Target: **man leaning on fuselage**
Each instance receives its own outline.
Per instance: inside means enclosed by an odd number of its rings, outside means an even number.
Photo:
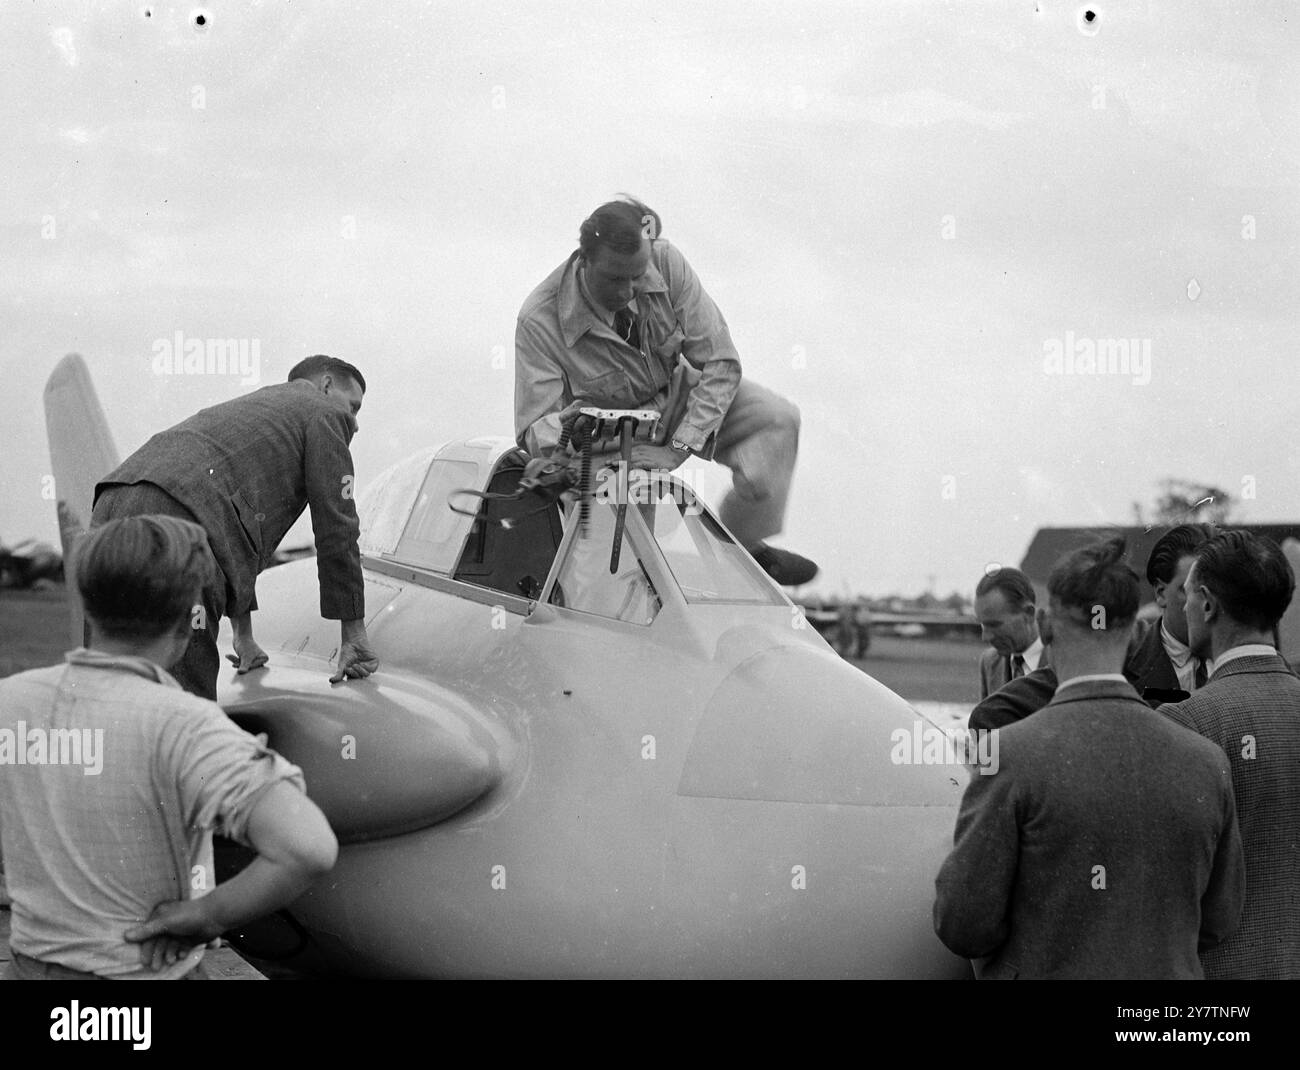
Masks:
[[[334,681],[368,676],[379,667],[364,625],[364,583],[358,546],[359,522],[353,498],[353,466],[349,448],[365,392],[365,381],[355,366],[320,354],[297,363],[285,383],[269,386],[208,408],[152,438],[97,484],[92,527],[132,515],[168,515],[199,523],[206,532],[219,572],[203,589],[203,614],[195,623],[192,641],[171,672],[188,692],[214,700],[220,660],[216,646],[220,616],[229,615],[234,630],[234,659],[241,674],[266,664],[267,656],[253,638],[251,618],[257,607],[255,580],[304,508],[310,508],[317,555],[321,617],[340,621],[340,645]]]

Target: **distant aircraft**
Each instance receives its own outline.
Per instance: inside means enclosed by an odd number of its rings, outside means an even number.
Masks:
[[[61,555],[49,544],[35,541],[29,538],[7,547],[0,542],[0,587],[30,588],[40,580],[62,581],[63,576],[63,565]]]
[[[585,535],[557,503],[489,501],[480,520],[451,511],[447,499],[461,488],[503,493],[517,487],[526,458],[510,439],[479,438],[420,451],[381,474],[359,499],[369,634],[382,666],[371,680],[329,685],[338,625],[319,619],[315,563],[294,561],[261,574],[256,634],[272,660],[265,671],[222,677],[219,699],[231,717],[299,765],[342,845],[337,866],[287,911],[236,934],[244,951],[310,971],[389,977],[964,977],[971,972],[933,936],[934,876],[946,853],[966,775],[962,768],[891,763],[891,732],[933,724],[888,689],[836,656],[709,510],[676,478],[639,479],[616,573],[609,571],[616,508],[594,501]],[[94,484],[65,479],[65,431],[106,427],[81,358],[67,357],[50,376],[45,402],[59,494]],[[83,472],[107,472],[117,459],[101,449],[74,459]],[[88,501],[60,501],[62,517],[88,517]]]

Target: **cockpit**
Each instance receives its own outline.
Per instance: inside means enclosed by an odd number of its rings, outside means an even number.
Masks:
[[[687,603],[785,605],[783,595],[681,479],[662,473],[632,472],[622,493],[611,469],[598,471],[585,524],[574,502],[541,503],[532,495],[513,500],[468,498],[470,517],[448,507],[459,490],[509,494],[518,487],[528,456],[507,438],[480,438],[421,451],[384,472],[360,495],[361,549],[368,567],[526,615],[539,603],[635,625],[650,626],[670,598]],[[618,500],[625,493],[629,505],[617,555],[613,553]]]

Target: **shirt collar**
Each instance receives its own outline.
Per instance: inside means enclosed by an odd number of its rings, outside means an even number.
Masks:
[[[1057,686],[1058,693],[1064,687],[1086,682],[1101,681],[1117,681],[1123,683],[1128,682],[1122,673],[1104,673],[1102,674],[1089,674],[1081,675],[1059,682]]]
[[[1024,650],[1018,653],[1025,660],[1026,673],[1036,670],[1040,662],[1044,647],[1040,636]],[[1016,657],[1013,653],[1012,658]]]
[[[1162,643],[1170,661],[1176,670],[1184,668],[1193,657],[1190,647],[1173,636],[1168,630],[1162,618],[1160,627]]]
[[[1278,653],[1275,648],[1266,644],[1244,644],[1229,649],[1217,658],[1207,662],[1207,674],[1212,675],[1229,662],[1240,658],[1258,656],[1274,656]]]
[[[581,336],[594,327],[601,327],[607,330],[612,330],[613,313],[609,313],[609,319],[605,320],[596,310],[595,303],[584,295],[585,288],[581,283],[579,265],[579,253],[575,252],[566,265],[560,280],[557,297],[557,308],[561,333],[567,346],[572,347]],[[652,259],[638,288],[639,293],[667,292],[667,285]]]
[[[65,654],[65,660],[70,664],[96,668],[124,670],[161,684],[179,689],[179,683],[159,665],[141,657],[106,654],[100,651],[84,647],[80,647]]]

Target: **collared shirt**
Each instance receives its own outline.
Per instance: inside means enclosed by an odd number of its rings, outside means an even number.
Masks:
[[[585,270],[579,265],[577,272],[577,276],[580,293],[591,309],[607,326],[613,328],[616,316],[616,311],[607,309],[592,296],[587,285]],[[639,317],[639,311],[635,295],[626,307],[631,311],[634,317]]]
[[[66,664],[22,673],[0,681],[0,841],[12,905],[11,946],[31,958],[106,977],[166,979],[183,975],[202,959],[202,947],[157,973],[140,965],[140,945],[125,942],[122,933],[145,920],[160,902],[197,897],[214,889],[212,830],[247,846],[246,824],[264,790],[283,780],[304,788],[301,771],[234,724],[217,704],[186,693],[167,672],[153,662],[81,648],[66,654]]]
[[[654,408],[668,418],[675,375],[687,374],[691,383],[684,414],[671,432],[673,438],[706,457],[712,455],[717,433],[741,379],[740,361],[722,315],[681,253],[663,238],[651,242],[651,263],[638,285],[634,307],[640,334],[640,348],[633,347],[612,329],[613,315],[606,319],[583,294],[577,254],[550,274],[525,301],[517,319],[515,403],[517,440],[534,456],[555,447],[561,434],[560,413],[576,400],[610,408]]]
[[[1020,656],[1025,660],[1025,674],[1034,671],[1038,668],[1044,649],[1041,637],[1037,637],[1025,650],[1020,652]]]
[[[1226,664],[1239,658],[1257,656],[1277,656],[1277,650],[1270,644],[1243,644],[1229,649],[1217,658],[1207,660],[1207,675],[1212,676]]]
[[[1196,690],[1195,681],[1198,659],[1193,655],[1189,646],[1170,634],[1162,618],[1160,627],[1163,646],[1179,681],[1180,688],[1190,693]]]
[[[1077,676],[1058,682],[1057,689],[1058,694],[1062,688],[1085,682],[1100,681],[1117,681],[1123,683],[1128,683],[1127,678],[1121,673],[1103,673],[1099,674],[1086,674]]]

